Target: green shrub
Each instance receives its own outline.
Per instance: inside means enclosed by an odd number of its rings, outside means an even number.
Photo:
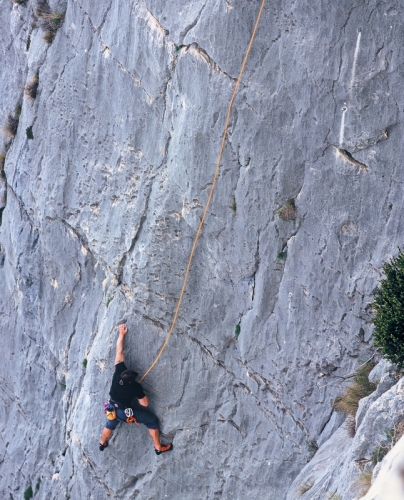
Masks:
[[[33,498],[33,492],[31,484],[25,491],[24,494],[24,500],[31,500],[29,499]]]
[[[404,420],[402,420],[391,428],[385,431],[387,440],[391,445],[391,447],[394,446],[403,435],[404,433]]]
[[[381,445],[374,450],[371,457],[371,460],[374,466],[379,462],[383,460],[383,459],[389,451],[389,447]]]
[[[286,258],[286,252],[282,251],[277,254],[277,258],[278,260],[282,260]]]
[[[240,323],[236,325],[235,328],[235,337],[238,337],[240,334],[241,329],[240,324]]]
[[[237,206],[235,198],[233,198],[232,202],[229,208],[231,208],[234,213],[238,212],[237,211]]]
[[[337,397],[333,403],[333,407],[336,411],[349,414],[350,415],[355,416],[359,405],[359,401],[373,392],[377,386],[369,381],[368,376],[374,365],[374,363],[368,362],[359,368],[353,378],[353,384],[346,388],[345,393]]]
[[[85,369],[87,368],[87,364],[88,362],[87,358],[84,358],[82,362],[82,364]]]
[[[309,460],[311,460],[314,456],[318,450],[318,445],[315,439],[306,442],[307,447],[309,454]]]
[[[32,126],[30,126],[26,128],[26,134],[28,139],[30,140],[34,139],[33,131],[32,130]]]
[[[375,465],[382,460],[393,447],[402,436],[404,433],[404,419],[391,428],[385,430],[386,437],[389,444],[378,446],[373,452],[371,458],[373,465]]]
[[[375,327],[373,334],[374,346],[379,349],[383,356],[400,368],[404,367],[404,253],[399,248],[399,255],[392,258],[390,262],[384,263],[383,270],[385,277],[380,282],[379,287],[376,289],[374,301],[372,305],[375,312],[375,316],[373,320]]]
[[[38,477],[35,489],[36,489],[37,492],[40,488],[41,480],[41,479],[42,478]]]
[[[15,117],[19,120],[22,110],[22,104],[20,101],[16,106],[14,112]]]

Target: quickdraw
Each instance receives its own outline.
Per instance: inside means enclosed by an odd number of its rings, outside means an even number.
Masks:
[[[126,408],[125,410],[125,414],[127,418],[126,419],[126,423],[130,424],[135,423],[137,426],[138,424],[138,423],[136,419],[133,415],[133,411],[132,408]]]

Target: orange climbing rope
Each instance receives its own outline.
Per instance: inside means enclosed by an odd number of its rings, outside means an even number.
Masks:
[[[218,175],[225,145],[232,108],[235,98],[251,49],[263,10],[266,0],[262,0],[260,8],[247,50],[245,55],[229,105],[220,149],[212,184],[204,211],[198,227],[188,261],[181,291],[171,326],[166,338],[155,359],[140,380],[141,383],[154,367],[158,361],[166,347],[174,329],[177,319],[185,290],[191,265],[198,240],[200,236],[202,229],[210,204],[212,198]]]

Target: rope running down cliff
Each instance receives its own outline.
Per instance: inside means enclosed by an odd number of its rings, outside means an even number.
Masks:
[[[221,162],[226,141],[227,135],[231,112],[235,98],[250,52],[264,7],[266,0],[262,0],[260,8],[252,34],[248,46],[237,80],[228,108],[227,116],[222,138],[221,146],[211,187],[206,205],[202,217],[200,221],[189,257],[181,291],[171,326],[166,338],[155,359],[140,380],[141,383],[153,368],[154,368],[166,347],[174,329],[177,319],[185,290],[191,265],[198,240],[200,236],[205,219],[208,211],[215,187],[220,168]]]

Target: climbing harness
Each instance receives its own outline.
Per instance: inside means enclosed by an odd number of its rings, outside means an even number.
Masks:
[[[177,319],[185,290],[191,265],[198,240],[200,236],[205,219],[208,211],[215,187],[219,171],[226,140],[231,112],[235,98],[250,52],[264,7],[266,0],[262,0],[260,8],[252,34],[248,46],[237,80],[228,108],[226,120],[220,150],[212,183],[207,202],[201,219],[199,224],[193,244],[188,261],[182,287],[173,319],[168,333],[166,338],[155,359],[140,380],[141,383],[154,367],[158,361],[166,347],[174,329]]]
[[[125,422],[129,424],[136,423],[134,424],[139,425],[133,413],[133,408],[127,408],[123,406],[118,403],[111,400],[104,403],[104,412],[108,420],[114,420],[118,418],[123,421],[122,419],[117,416],[117,409],[124,409],[124,411],[126,418]]]

